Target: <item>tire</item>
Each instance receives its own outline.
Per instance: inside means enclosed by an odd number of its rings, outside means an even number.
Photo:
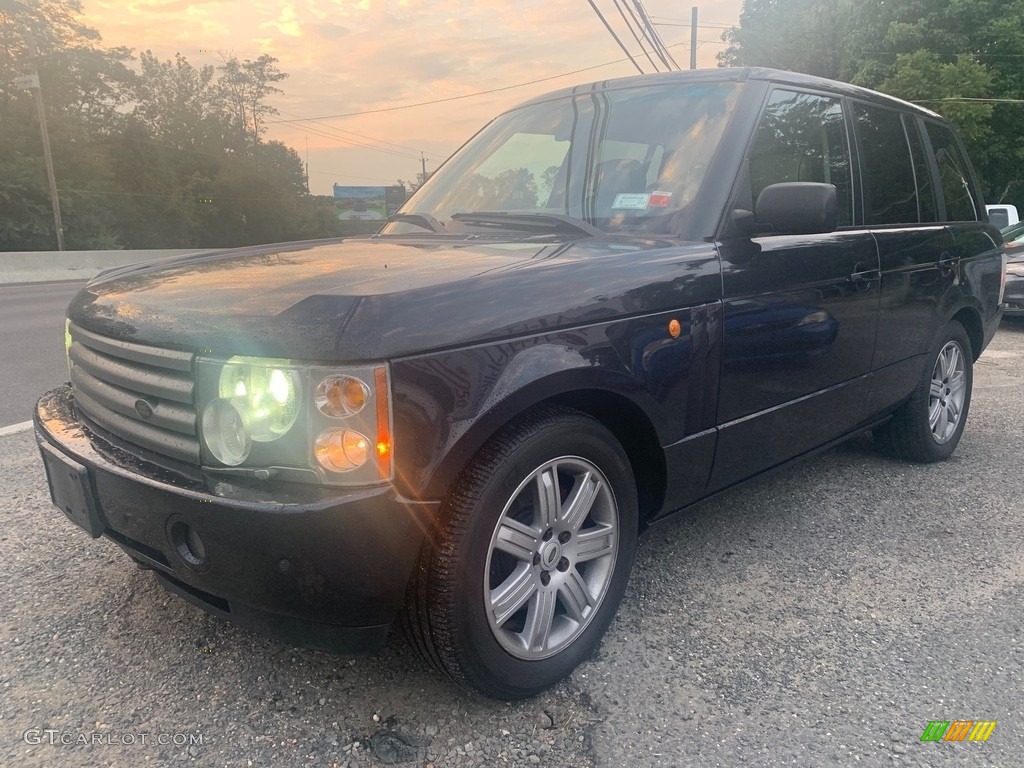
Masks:
[[[930,463],[947,459],[957,447],[967,421],[973,385],[973,354],[970,340],[960,322],[952,321],[945,328],[931,351],[921,379],[910,398],[896,413],[892,420],[875,431],[875,439],[891,454],[902,459],[923,463]]]
[[[565,409],[546,408],[507,426],[479,451],[447,495],[435,541],[424,546],[417,577],[409,590],[403,622],[414,648],[456,682],[491,697],[508,700],[530,697],[555,684],[591,655],[610,624],[624,592],[634,558],[638,528],[637,490],[628,458],[611,432],[587,415]]]

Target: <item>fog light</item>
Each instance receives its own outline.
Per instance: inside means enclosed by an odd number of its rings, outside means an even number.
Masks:
[[[209,450],[217,460],[228,466],[236,466],[242,464],[250,453],[252,442],[240,409],[230,400],[218,399],[210,403],[204,410],[201,427],[203,437]]]
[[[170,538],[176,552],[189,566],[200,567],[206,565],[207,555],[202,540],[194,528],[181,521],[175,521],[170,527]]]
[[[369,438],[353,430],[333,430],[323,433],[316,439],[315,454],[320,464],[327,470],[341,472],[353,470],[365,464],[369,457],[371,448]]]

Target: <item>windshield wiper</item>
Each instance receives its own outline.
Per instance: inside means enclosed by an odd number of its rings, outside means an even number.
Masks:
[[[446,229],[437,219],[429,214],[417,213],[397,213],[388,217],[386,221],[389,223],[406,223],[421,227],[437,233],[445,233]]]
[[[603,231],[583,220],[563,214],[540,212],[475,211],[477,212],[453,213],[451,218],[462,223],[481,228],[524,231],[533,234],[582,234],[593,237],[605,236]]]

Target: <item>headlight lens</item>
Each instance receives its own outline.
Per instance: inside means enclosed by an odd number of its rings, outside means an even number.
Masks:
[[[204,466],[210,470],[232,468],[258,478],[273,475],[283,479],[332,485],[361,486],[393,479],[393,456],[389,367],[381,363],[332,367],[304,364],[291,360],[235,356],[227,360],[198,358],[196,364],[196,398]]]
[[[227,466],[238,466],[248,458],[252,445],[252,439],[246,424],[244,413],[233,400],[217,399],[207,405],[202,414],[202,430],[207,445],[216,459]]]
[[[70,329],[71,323],[69,318],[66,318],[64,338],[65,345],[66,363],[68,368],[69,376],[71,371],[72,363],[70,356],[70,351],[73,341]]]
[[[242,415],[252,440],[259,442],[273,441],[285,434],[295,423],[300,410],[299,379],[297,372],[286,367],[289,361],[277,360],[255,360],[251,358],[231,358],[221,371],[218,389],[220,398],[231,402]]]
[[[364,407],[370,396],[369,388],[362,380],[346,375],[333,375],[322,380],[318,386],[315,397],[318,409],[325,415],[337,418],[342,418],[357,414]]]
[[[318,437],[315,447],[315,455],[320,464],[329,471],[340,472],[346,472],[363,466],[369,458],[370,452],[370,442],[367,437],[358,432],[351,430],[336,429],[325,432]]]
[[[1024,262],[1017,262],[1013,263],[1008,263],[1006,266],[1006,273],[1011,274],[1017,276],[1024,276]]]

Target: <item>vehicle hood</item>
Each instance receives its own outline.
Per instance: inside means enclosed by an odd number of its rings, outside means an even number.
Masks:
[[[694,281],[679,281],[681,263],[707,263],[715,254],[708,244],[610,238],[557,243],[372,238],[297,243],[191,254],[112,270],[99,275],[74,298],[67,313],[73,322],[98,333],[126,340],[226,357],[235,354],[327,361],[384,359],[500,337],[519,336],[622,315],[657,310],[666,302],[682,307]]]

